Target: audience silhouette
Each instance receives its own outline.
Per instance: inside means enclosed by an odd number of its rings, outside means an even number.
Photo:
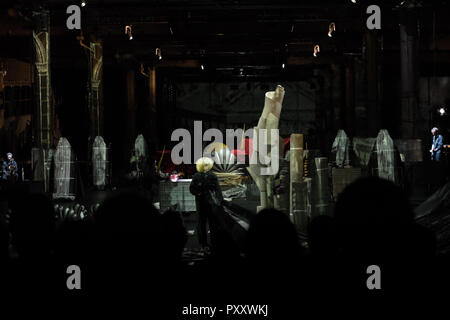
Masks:
[[[392,182],[374,177],[360,179],[347,187],[340,195],[335,206],[335,218],[337,234],[336,240],[339,247],[339,256],[344,264],[344,272],[348,275],[354,275],[349,279],[343,276],[342,280],[351,283],[355,279],[355,286],[367,289],[364,281],[358,282],[356,279],[366,279],[366,267],[372,265],[378,265],[384,272],[385,285],[400,288],[408,285],[417,286],[418,282],[412,283],[410,277],[417,278],[423,275],[422,269],[426,263],[431,261],[435,251],[434,237],[429,231],[414,222],[412,209],[402,190]]]
[[[14,258],[11,262],[10,269],[12,273],[11,282],[15,289],[20,290],[28,287],[31,290],[39,290],[39,288],[53,288],[54,283],[53,278],[54,271],[52,261],[53,249],[56,227],[56,223],[53,211],[53,205],[51,200],[47,195],[41,194],[37,194],[21,193],[10,199],[10,207],[11,211],[10,216],[9,223],[11,254]]]
[[[286,215],[279,211],[274,209],[265,209],[255,215],[251,222],[247,236],[247,256],[250,264],[262,268],[284,267],[286,265],[300,262],[302,251],[296,231],[294,226]]]
[[[6,224],[0,216],[0,281],[4,280],[4,272],[5,272],[9,262],[9,232]]]
[[[315,217],[308,226],[308,240],[300,239],[295,227],[286,214],[274,209],[265,209],[253,216],[246,234],[246,250],[240,254],[227,230],[234,221],[219,204],[210,206],[208,215],[212,225],[211,236],[214,254],[205,256],[201,263],[182,259],[188,237],[181,213],[171,210],[161,214],[146,196],[130,192],[115,192],[99,206],[89,212],[81,210],[79,205],[66,209],[54,206],[50,198],[41,194],[22,194],[9,200],[10,218],[8,222],[3,216],[0,222],[0,267],[13,287],[24,288],[32,283],[66,291],[67,266],[73,264],[81,266],[83,273],[83,289],[89,292],[98,290],[114,292],[125,289],[135,293],[137,288],[152,287],[162,296],[183,298],[193,287],[203,297],[213,293],[224,293],[233,282],[236,287],[236,296],[277,296],[287,285],[304,290],[338,287],[366,289],[367,269],[368,265],[378,265],[383,272],[383,285],[384,289],[423,286],[434,281],[431,270],[435,255],[435,239],[432,232],[415,223],[410,204],[400,188],[391,182],[371,177],[361,179],[348,186],[338,197],[333,215]],[[37,283],[30,275],[30,270],[42,272]]]

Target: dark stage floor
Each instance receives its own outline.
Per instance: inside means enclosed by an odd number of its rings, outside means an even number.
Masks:
[[[142,188],[130,186],[126,187],[116,188],[102,190],[98,190],[93,188],[86,190],[84,198],[79,198],[74,201],[66,200],[55,200],[54,202],[60,206],[71,209],[77,204],[82,205],[89,210],[93,209],[94,206],[101,203],[110,196],[116,192],[126,192],[139,193],[150,197],[150,192]],[[198,219],[196,212],[180,212],[187,232],[187,240],[183,255],[185,261],[193,263],[204,259],[205,257],[198,240],[196,228]],[[248,229],[248,222],[251,217],[256,211],[257,201],[248,201],[244,199],[236,199],[227,211],[227,212],[232,219],[243,229]],[[235,212],[239,210],[239,214]]]

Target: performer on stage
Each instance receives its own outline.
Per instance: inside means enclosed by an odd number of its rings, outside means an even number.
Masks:
[[[439,129],[435,127],[431,130],[432,136],[433,134],[432,147],[430,151],[431,153],[431,160],[434,161],[440,161],[441,149],[443,145],[443,138],[441,134],[439,134]]]
[[[205,157],[199,159],[196,164],[197,173],[193,176],[189,191],[196,197],[196,205],[198,216],[198,225],[197,230],[200,244],[204,250],[208,250],[207,227],[207,222],[209,225],[210,233],[212,238],[214,237],[217,229],[216,223],[213,220],[211,215],[215,209],[223,203],[223,196],[216,175],[210,171],[212,168],[214,163],[212,159]]]
[[[18,167],[16,162],[13,157],[12,153],[7,153],[7,160],[3,161],[2,174],[2,178],[5,180],[13,181],[17,180],[18,176]]]

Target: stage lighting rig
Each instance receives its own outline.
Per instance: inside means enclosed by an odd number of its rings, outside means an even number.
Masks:
[[[336,31],[336,27],[334,22],[331,22],[329,25],[329,29],[328,36],[331,38],[332,37],[334,32]]]
[[[161,50],[160,48],[156,48],[155,51],[155,55],[159,57],[157,58],[160,60],[162,60],[162,55]]]
[[[316,57],[317,57],[317,56],[320,51],[320,47],[319,45],[315,45],[314,48],[313,56]]]
[[[125,34],[128,35],[129,39],[129,40],[133,40],[132,27],[132,25],[128,25],[126,26],[125,27]]]

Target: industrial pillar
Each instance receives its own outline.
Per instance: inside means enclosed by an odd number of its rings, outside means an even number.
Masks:
[[[303,134],[291,134],[290,141],[290,218],[296,227],[298,231],[306,234],[309,220],[310,208],[309,209],[310,201],[311,179],[303,177],[303,144],[304,140]]]
[[[33,40],[35,52],[36,80],[36,109],[37,120],[35,124],[35,141],[38,147],[49,149],[52,145],[52,125],[51,121],[52,117],[51,110],[51,101],[50,56],[50,14],[48,10],[44,10],[37,12],[33,12],[35,27],[33,31]]]
[[[89,134],[92,140],[97,136],[101,136],[103,133],[103,95],[102,72],[103,67],[102,44],[99,42],[92,42],[90,45],[89,79],[88,88],[88,99],[90,122]]]
[[[402,138],[414,138],[416,135],[415,120],[417,115],[418,105],[418,92],[417,87],[418,79],[417,66],[418,62],[417,55],[417,17],[414,9],[405,9],[400,12],[400,53],[401,75],[400,97],[401,99],[401,134]]]
[[[367,78],[367,87],[368,91],[367,102],[368,135],[371,137],[375,137],[379,131],[380,121],[379,94],[378,96],[379,89],[378,84],[379,77],[378,76],[378,65],[379,61],[378,56],[378,36],[376,31],[368,31],[366,34],[366,56]]]
[[[136,111],[135,85],[135,73],[132,69],[127,71],[126,76],[127,103],[127,131],[129,138],[128,147],[133,149],[135,140],[137,136],[136,127]]]
[[[344,101],[343,97],[342,74],[342,70],[340,64],[331,64],[332,78],[332,105],[334,117],[334,122],[333,131],[336,131],[342,128],[343,124],[343,118],[342,120],[343,112],[343,107],[342,102]]]
[[[344,127],[349,135],[353,137],[355,134],[355,92],[354,74],[353,63],[345,65],[345,79],[346,83],[345,90],[345,105],[344,120],[345,124]]]
[[[34,58],[36,70],[35,89],[35,99],[36,103],[33,120],[34,147],[32,153],[33,179],[44,182],[44,188],[47,193],[51,190],[50,181],[50,174],[53,151],[52,119],[51,89],[50,58],[50,12],[44,9],[42,10],[33,12],[34,29],[32,33],[35,54]]]
[[[148,104],[144,114],[146,119],[144,127],[145,136],[151,140],[154,146],[157,146],[159,141],[157,139],[157,117],[156,94],[156,68],[150,66],[147,71],[149,73],[145,73],[142,65],[141,67],[141,74],[148,78],[148,90],[149,95]]]

